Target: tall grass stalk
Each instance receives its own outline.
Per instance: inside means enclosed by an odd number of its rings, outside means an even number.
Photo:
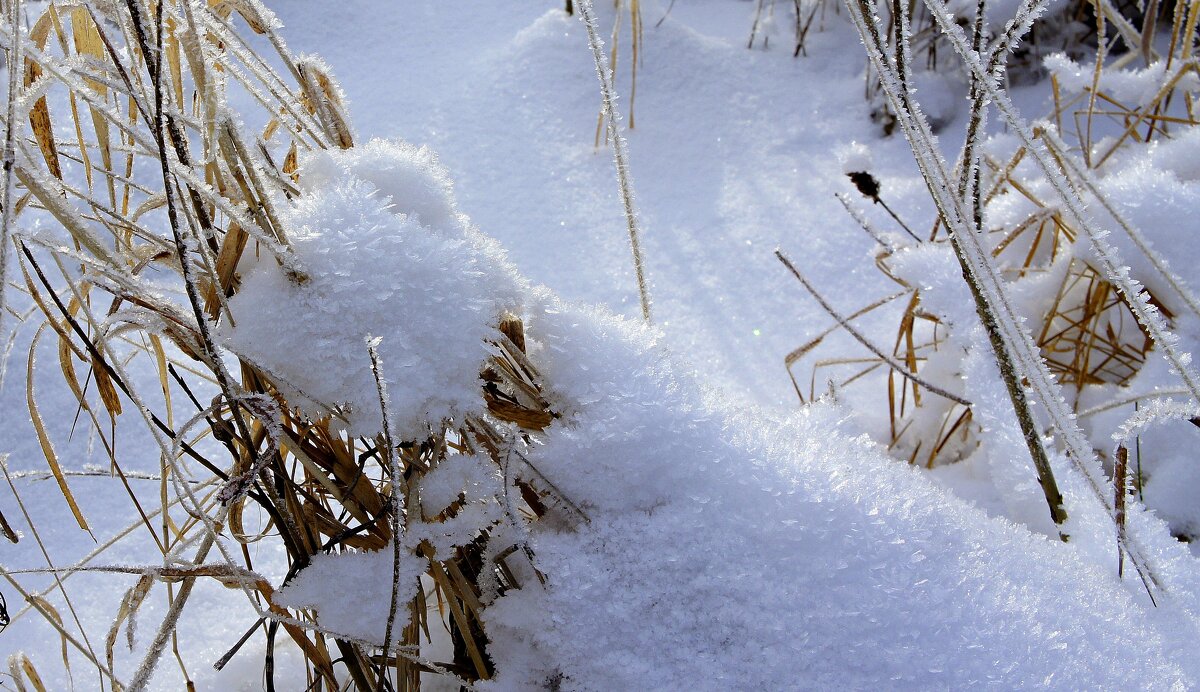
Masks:
[[[9,80],[6,105],[5,133],[3,151],[2,192],[0,219],[0,349],[5,342],[6,328],[8,269],[11,228],[14,218],[13,210],[14,170],[16,155],[16,120],[19,80],[13,77],[22,73],[21,40],[10,39],[7,57]],[[10,15],[7,19],[10,27],[20,27],[21,0],[9,0]],[[6,353],[0,353],[0,386],[4,384],[7,362]]]
[[[632,254],[643,318],[647,323],[651,323],[651,302],[646,279],[642,252],[640,246],[640,231],[634,204],[633,186],[630,177],[627,144],[620,130],[620,117],[616,105],[617,99],[602,41],[599,36],[592,0],[579,0],[578,7],[587,32],[588,39],[601,89],[602,103],[608,137],[612,144],[619,192],[622,203]]]

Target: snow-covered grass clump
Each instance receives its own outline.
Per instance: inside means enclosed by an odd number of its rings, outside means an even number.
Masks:
[[[295,257],[308,280],[297,281],[269,256],[258,257],[247,270],[241,288],[229,302],[234,321],[224,328],[228,346],[275,377],[313,417],[322,418],[337,406],[351,435],[374,435],[382,430],[380,406],[365,340],[368,336],[382,339],[379,349],[397,436],[406,439],[420,436],[426,423],[475,411],[479,405],[479,371],[486,354],[484,343],[505,311],[520,309],[520,282],[496,244],[480,234],[457,212],[448,176],[428,150],[401,143],[374,141],[353,150],[315,152],[302,160],[299,177],[301,193],[284,213]]]

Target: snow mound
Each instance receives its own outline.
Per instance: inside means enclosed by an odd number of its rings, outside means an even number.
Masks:
[[[486,689],[611,689],[958,688],[981,684],[1012,688],[1170,687],[1194,682],[1168,652],[1172,635],[1156,629],[1134,581],[1119,582],[1113,565],[1099,565],[1073,548],[992,518],[941,490],[916,470],[887,459],[868,439],[843,433],[845,413],[831,405],[816,404],[778,421],[759,411],[734,411],[710,398],[692,378],[675,374],[676,366],[646,329],[599,313],[555,304],[535,312],[530,322],[531,356],[554,387],[563,416],[530,460],[588,516],[571,529],[535,525],[529,540],[546,587],[534,583],[500,597],[484,613],[498,677]]]
[[[521,282],[496,244],[478,233],[456,209],[449,178],[430,151],[405,144],[377,140],[354,150],[312,153],[300,163],[301,196],[284,211],[292,248],[308,280],[297,284],[265,253],[246,270],[240,291],[229,300],[234,322],[221,328],[228,347],[269,372],[310,415],[321,418],[337,406],[351,435],[373,435],[382,429],[381,410],[365,341],[368,336],[382,338],[379,349],[396,434],[402,438],[420,437],[424,424],[476,410],[480,405],[479,370],[486,355],[484,344],[504,310],[519,310]]]
[[[363,339],[381,335],[383,364],[400,434],[415,435],[426,421],[474,410],[480,400],[478,375],[486,341],[501,311],[525,305],[527,347],[558,420],[528,447],[528,461],[579,513],[569,521],[547,520],[519,530],[496,497],[514,490],[480,459],[465,456],[422,479],[422,509],[431,513],[460,498],[468,504],[449,523],[414,523],[405,534],[401,587],[414,589],[424,565],[412,548],[428,540],[440,557],[489,526],[494,548],[527,544],[546,585],[531,579],[500,595],[485,590],[483,618],[497,677],[479,687],[500,690],[558,687],[578,690],[878,687],[1186,687],[1196,684],[1196,669],[1179,654],[1196,631],[1189,615],[1152,614],[1133,575],[1119,580],[1113,563],[1084,541],[1065,545],[983,514],[911,468],[892,461],[866,437],[847,433],[846,412],[831,404],[814,404],[784,418],[729,405],[683,372],[653,330],[601,310],[575,307],[526,288],[499,252],[456,213],[447,178],[427,151],[380,142],[361,152],[322,153],[303,162],[304,194],[289,210],[295,252],[310,281],[295,285],[269,257],[252,266],[232,306],[238,326],[225,329],[231,346],[252,355],[313,403],[341,405],[352,431],[376,431],[379,409]],[[315,608],[323,627],[379,642],[392,586],[390,552],[318,557],[280,592],[287,606]],[[1167,575],[1184,570],[1178,548],[1155,543]],[[946,258],[912,255],[910,269],[926,271]]]

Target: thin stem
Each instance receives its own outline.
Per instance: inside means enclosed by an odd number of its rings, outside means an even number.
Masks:
[[[841,326],[865,347],[895,370],[911,381],[937,395],[967,407],[972,406],[971,402],[963,398],[920,378],[899,362],[885,354],[882,350],[873,344],[831,305],[799,271],[794,265],[780,250],[776,250],[775,255],[780,261],[804,287],[830,316],[834,318]]]
[[[607,67],[602,42],[598,35],[592,0],[579,0],[580,15],[585,24],[601,88],[603,110],[609,138],[612,142],[619,190],[623,206],[633,257],[643,318],[647,323],[651,323],[651,303],[645,276],[643,257],[640,247],[639,231],[633,198],[633,189],[629,173],[628,155],[625,141],[620,132],[615,90],[611,80],[611,74]]]

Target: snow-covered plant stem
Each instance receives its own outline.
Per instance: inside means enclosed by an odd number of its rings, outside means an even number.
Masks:
[[[897,30],[894,68],[887,59],[878,26],[867,18],[873,15],[871,5],[865,0],[848,0],[847,5],[879,74],[881,83],[911,144],[944,223],[951,231],[951,242],[976,305],[977,311],[996,357],[997,363],[1046,499],[1052,520],[1060,529],[1060,537],[1065,541],[1069,536],[1060,528],[1066,519],[1066,511],[1024,388],[1021,383],[1010,341],[1003,333],[994,303],[980,279],[980,264],[987,266],[986,260],[972,262],[963,238],[975,239],[979,221],[962,207],[967,204],[966,194],[973,189],[969,182],[973,177],[975,150],[972,136],[968,136],[958,188],[959,196],[950,195],[950,179],[948,170],[934,146],[932,136],[922,126],[927,127],[918,105],[909,98],[909,86],[901,71],[908,39],[908,25],[903,20]],[[975,97],[971,117],[972,135],[976,135],[982,120],[982,100]],[[997,278],[994,289],[1002,290]]]
[[[651,320],[651,307],[640,244],[638,222],[633,199],[633,187],[630,178],[627,148],[626,142],[620,131],[619,116],[616,107],[616,96],[611,74],[604,53],[603,43],[599,37],[592,0],[581,0],[578,4],[581,17],[585,25],[601,88],[603,114],[605,119],[608,139],[612,142],[617,179],[630,241],[639,293],[642,316],[648,324]]]
[[[15,138],[17,119],[16,103],[18,95],[19,75],[23,74],[21,62],[20,0],[11,0],[9,24],[12,29],[8,54],[9,85],[7,99],[5,136],[3,149],[2,198],[2,217],[0,221],[0,344],[3,344],[5,315],[7,308],[6,296],[7,272],[11,227],[14,217],[12,211],[15,156]],[[4,380],[6,358],[0,353],[0,385]]]
[[[401,536],[401,524],[400,520],[402,476],[399,466],[395,458],[396,450],[391,428],[386,384],[381,374],[381,365],[377,347],[379,341],[368,335],[366,342],[381,409],[383,448],[381,456],[385,460],[389,475],[391,490],[390,503],[391,541],[393,556],[393,577],[388,614],[383,645],[385,655],[390,651],[393,638],[393,633],[400,588]]]

